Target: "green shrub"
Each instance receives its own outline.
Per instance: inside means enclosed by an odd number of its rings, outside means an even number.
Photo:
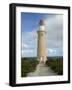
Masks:
[[[23,59],[21,61],[21,77],[26,77],[27,75],[27,73],[35,71],[36,67],[38,63],[38,61],[36,60],[29,60],[29,57],[28,60],[26,59],[27,60]]]
[[[46,65],[51,67],[51,69],[55,71],[58,75],[63,75],[63,59],[61,58],[50,58],[46,61]]]

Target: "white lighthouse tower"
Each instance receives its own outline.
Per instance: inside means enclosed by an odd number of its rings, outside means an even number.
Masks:
[[[47,59],[46,56],[46,36],[45,25],[44,20],[41,19],[39,22],[39,30],[37,31],[38,35],[38,41],[37,54],[37,59],[38,59],[40,63],[45,63]]]

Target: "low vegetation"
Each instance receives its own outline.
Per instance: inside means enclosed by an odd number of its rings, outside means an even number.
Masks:
[[[63,75],[63,58],[48,58],[47,62],[46,60],[46,65],[50,66],[51,69],[55,71],[58,75]]]
[[[32,72],[34,72],[36,69],[36,67],[38,63],[38,61],[30,58],[31,59],[27,58],[29,59],[25,58],[22,58],[21,63],[21,77],[26,77],[27,75],[27,73]]]

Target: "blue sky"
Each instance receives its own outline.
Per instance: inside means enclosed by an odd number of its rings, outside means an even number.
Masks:
[[[63,30],[63,17],[62,15],[52,14],[32,13],[26,13],[22,12],[21,15],[21,26],[22,40],[22,44],[21,49],[22,57],[37,57],[37,36],[38,38],[37,33],[37,31],[39,27],[39,24],[38,24],[40,20],[40,19],[44,19],[45,21],[45,26],[47,34],[46,35],[46,50],[47,56],[62,56],[63,54],[63,34],[62,36],[63,32],[62,34]]]
[[[44,14],[36,13],[21,13],[21,20],[22,24],[21,22],[22,28],[22,32],[28,32],[32,31],[36,28],[38,28],[38,23],[40,19],[46,19],[44,18],[49,17],[53,15]],[[24,29],[25,29],[25,30],[24,31]]]

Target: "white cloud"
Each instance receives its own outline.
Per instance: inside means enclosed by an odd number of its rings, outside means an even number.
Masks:
[[[51,17],[46,19],[46,29],[47,35],[46,33],[47,44],[47,48],[56,48],[58,51],[60,47],[61,51],[64,51],[62,50],[63,48],[63,15],[55,15]]]
[[[53,15],[53,16],[49,18],[50,17],[46,18],[46,22],[45,20],[46,24],[45,22],[46,26],[46,30],[50,30],[54,31],[52,30],[62,29],[63,21],[63,15],[62,14],[60,15]]]
[[[49,53],[56,53],[56,50],[54,49],[48,49]]]
[[[25,49],[21,51],[21,56],[24,57],[36,57],[37,55],[36,51],[37,53],[36,49]]]
[[[33,53],[33,50],[29,50],[31,49],[27,50],[22,50],[22,53]]]
[[[29,48],[27,44],[23,43],[22,44],[22,50],[23,48],[28,49]]]

